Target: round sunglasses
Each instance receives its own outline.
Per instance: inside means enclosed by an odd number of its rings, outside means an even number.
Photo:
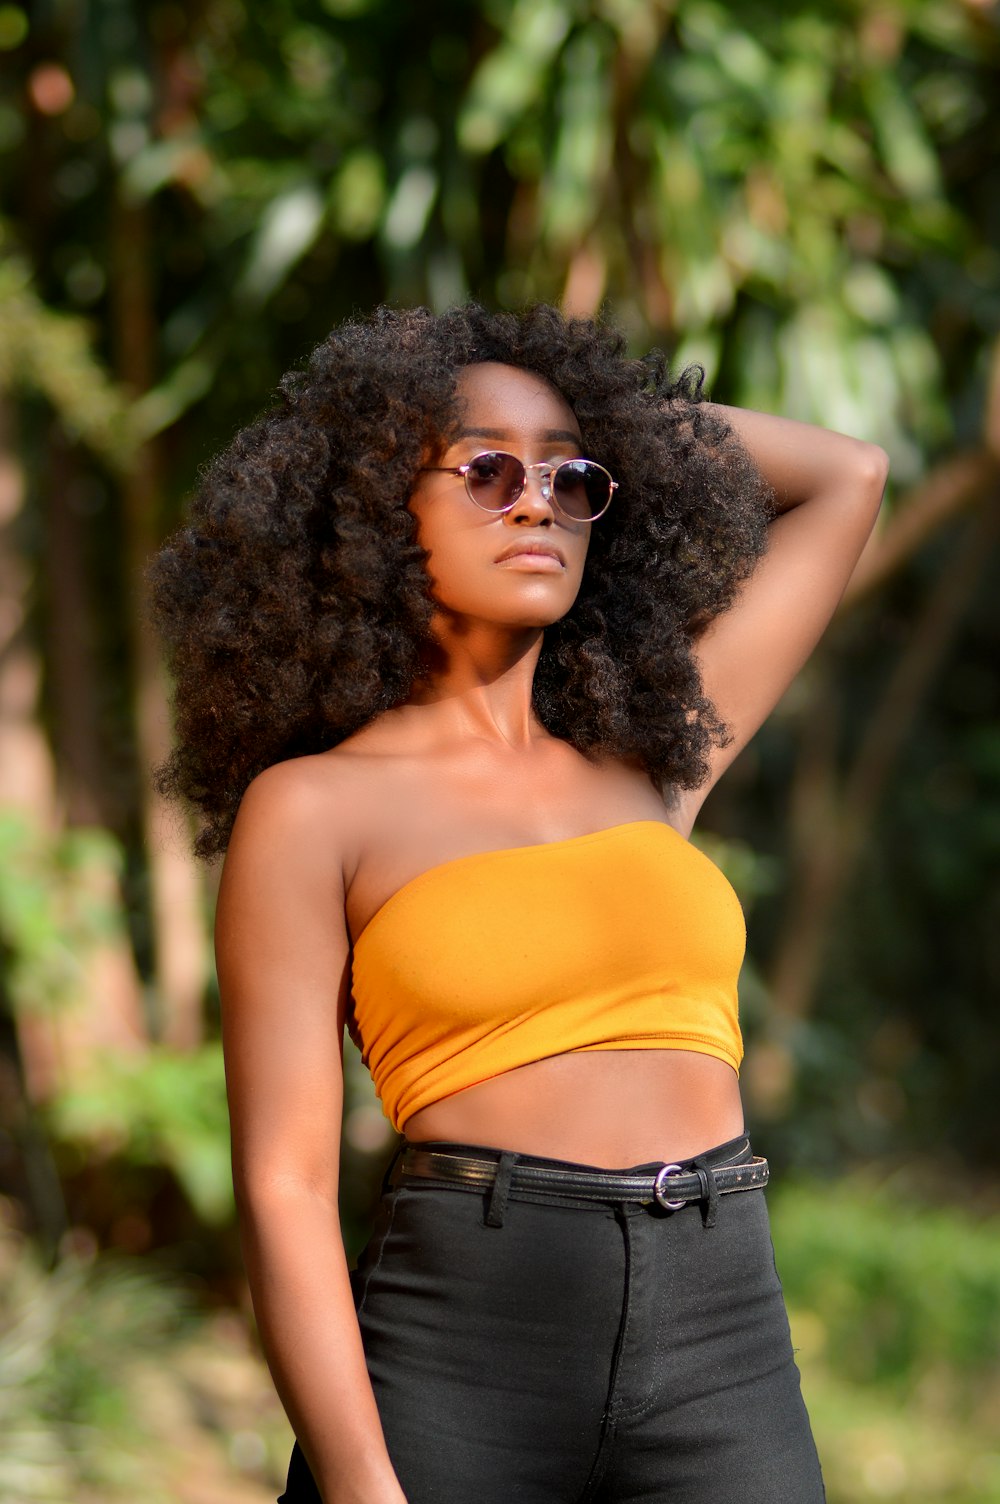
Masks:
[[[449,467],[427,466],[425,470],[462,475],[469,498],[484,511],[501,514],[513,508],[525,490],[528,471],[539,471],[542,497],[567,518],[577,522],[593,522],[607,510],[618,485],[603,466],[587,459],[572,459],[553,464],[542,462],[526,465],[514,455],[499,450],[479,453],[463,465]]]

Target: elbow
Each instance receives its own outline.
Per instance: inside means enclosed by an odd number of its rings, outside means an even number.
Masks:
[[[269,1173],[234,1174],[235,1203],[241,1226],[296,1215],[298,1210],[303,1209],[336,1215],[338,1208],[338,1187],[334,1176],[319,1177],[277,1171]]]
[[[874,513],[878,511],[884,494],[889,468],[889,456],[882,447],[874,443],[860,443],[858,447],[857,464],[857,482],[860,493],[871,506]]]
[[[247,1273],[253,1287],[267,1269],[284,1265],[290,1251],[299,1248],[325,1249],[330,1253],[343,1246],[339,1210],[337,1198],[294,1181],[275,1180],[237,1189],[236,1204],[240,1239]]]

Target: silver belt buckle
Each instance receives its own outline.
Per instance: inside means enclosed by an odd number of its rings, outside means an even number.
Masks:
[[[675,1200],[667,1199],[666,1192],[666,1182],[671,1176],[684,1173],[681,1164],[664,1164],[658,1172],[655,1178],[653,1188],[655,1201],[663,1208],[671,1211],[681,1209],[688,1203],[684,1200]]]

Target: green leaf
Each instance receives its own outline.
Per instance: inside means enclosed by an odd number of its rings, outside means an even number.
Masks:
[[[0,261],[0,391],[30,391],[46,397],[67,431],[117,468],[125,468],[133,452],[128,427],[129,403],[125,393],[110,379],[94,351],[93,330],[82,319],[51,310],[38,298],[26,260],[10,253]]]
[[[324,207],[322,198],[314,183],[301,183],[282,192],[267,206],[252,242],[249,257],[237,291],[240,298],[253,303],[263,303],[282,282],[291,268],[314,243],[323,221]]]
[[[900,81],[881,69],[869,75],[864,82],[864,91],[871,113],[882,161],[895,184],[908,198],[919,199],[936,197],[941,191],[941,178],[937,160],[918,114],[912,106]]]
[[[159,1046],[136,1058],[103,1057],[85,1080],[74,1082],[52,1104],[47,1113],[53,1130],[62,1140],[88,1144],[93,1152],[117,1153],[138,1164],[166,1164],[172,1169],[197,1212],[207,1223],[220,1224],[232,1217],[233,1207],[225,1081],[221,1045],[214,1041],[193,1052],[176,1052]]]
[[[518,0],[512,9],[502,42],[486,56],[474,75],[457,119],[457,136],[462,147],[471,154],[482,154],[492,150],[517,118],[529,108],[539,103],[549,69],[569,31],[572,19],[570,6],[557,0]]]

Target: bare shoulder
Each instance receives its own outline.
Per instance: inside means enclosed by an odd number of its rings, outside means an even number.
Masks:
[[[345,862],[352,855],[351,774],[322,753],[274,764],[252,781],[245,792],[232,833],[222,873],[216,910],[215,949],[223,1008],[224,1035],[230,1053],[256,1029],[271,1039],[279,1035],[292,1016],[299,1027],[313,1014],[320,1033],[343,1015],[346,993],[349,947],[345,910]]]
[[[294,857],[296,863],[306,865],[314,875],[324,868],[341,872],[352,865],[363,826],[363,806],[368,796],[372,776],[365,758],[343,754],[338,747],[328,752],[291,759],[271,766],[256,777],[246,789],[235,823],[227,860],[247,846],[266,847],[272,858]]]
[[[257,776],[245,791],[232,834],[224,868],[220,900],[236,885],[274,895],[276,887],[291,895],[293,906],[325,912],[329,921],[335,908],[343,915],[346,897],[372,848],[382,846],[407,807],[413,754],[405,736],[397,737],[395,725],[383,727],[383,716],[328,751],[276,763]]]
[[[326,813],[335,815],[339,806],[346,806],[348,801],[344,786],[350,779],[350,764],[337,758],[336,751],[288,759],[270,766],[251,781],[244,794],[237,821],[289,821],[294,823]]]

